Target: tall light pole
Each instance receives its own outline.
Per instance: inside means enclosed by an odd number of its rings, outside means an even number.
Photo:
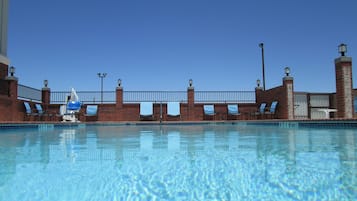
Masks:
[[[101,80],[101,103],[103,103],[103,79],[106,77],[107,73],[97,73],[98,76]]]
[[[260,43],[259,46],[261,48],[262,56],[262,75],[263,77],[262,76],[263,81],[262,79],[263,83],[263,89],[265,92],[265,73],[264,58],[264,43]]]

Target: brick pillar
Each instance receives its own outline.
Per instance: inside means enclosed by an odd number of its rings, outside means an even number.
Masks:
[[[256,103],[260,104],[262,102],[263,96],[263,88],[259,86],[258,85],[255,89],[255,95]]]
[[[1,58],[0,59],[0,79],[5,79],[7,77],[8,73],[8,65],[6,63],[2,63],[1,60]],[[1,57],[1,54],[0,56]]]
[[[9,106],[13,112],[10,112],[8,118],[10,120],[16,120],[17,115],[18,111],[17,106],[18,99],[17,101],[18,95],[18,78],[13,76],[9,76],[4,79],[8,81],[8,88],[9,86],[8,92],[8,96],[10,100],[11,104]]]
[[[343,56],[340,57],[335,59],[335,65],[336,87],[336,95],[337,117],[339,118],[353,118],[354,111],[353,110],[353,97],[352,74],[352,59],[351,57],[347,57],[343,55]]]
[[[9,76],[5,78],[8,82],[9,89],[8,94],[9,97],[15,101],[17,100],[18,93],[17,88],[18,90],[18,78],[13,76]]]
[[[43,87],[41,93],[42,91],[41,96],[41,98],[44,109],[44,110],[48,110],[48,107],[50,103],[50,97],[51,91],[50,93],[50,88],[46,87]]]
[[[281,107],[282,111],[281,116],[282,114],[281,118],[290,120],[294,119],[294,96],[293,81],[293,77],[292,77],[288,75],[283,78],[283,87],[285,95],[284,98],[286,100],[281,101],[281,103],[279,103]]]
[[[116,87],[116,106],[115,106],[117,111],[115,116],[116,120],[125,120],[125,115],[123,113],[123,87],[121,87],[120,85]]]
[[[190,86],[189,88],[188,86],[187,92],[188,108],[187,106],[188,110],[188,120],[192,120],[196,119],[194,117],[195,114],[194,109],[194,87]]]
[[[117,109],[121,109],[123,106],[123,88],[121,87],[117,87],[116,90],[116,107]]]

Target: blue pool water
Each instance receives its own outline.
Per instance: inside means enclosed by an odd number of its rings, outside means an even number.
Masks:
[[[41,201],[74,200],[78,201],[99,200],[252,200],[357,200],[357,129],[333,129],[281,128],[273,126],[247,126],[239,123],[238,125],[201,125],[101,126],[93,126],[53,127],[5,129],[0,130],[0,201]]]

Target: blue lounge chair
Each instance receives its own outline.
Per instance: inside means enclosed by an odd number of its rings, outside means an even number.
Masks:
[[[38,113],[39,118],[46,117],[50,117],[51,119],[52,115],[53,114],[48,113],[43,110],[42,105],[37,103],[38,104],[35,104],[36,109]]]
[[[265,114],[269,115],[271,119],[274,115],[275,115],[277,106],[278,105],[278,101],[273,101],[271,104],[270,109],[269,107],[269,111],[265,112]]]
[[[264,102],[262,103],[261,103],[259,107],[257,112],[256,112],[252,114],[256,117],[254,118],[260,117],[261,119],[264,114],[266,109],[266,105],[268,105]]]
[[[140,120],[149,119],[153,120],[153,103],[151,102],[141,102],[140,105]]]
[[[85,121],[97,121],[98,113],[98,105],[88,105],[86,106]]]
[[[238,105],[236,104],[230,104],[228,105],[227,106],[228,114],[231,115],[240,115],[239,108],[238,110]]]
[[[269,112],[271,113],[275,113],[278,103],[278,101],[273,101],[270,107]]]
[[[87,105],[86,110],[86,114],[84,115],[89,116],[96,116],[98,111],[98,105]]]
[[[266,105],[268,104],[264,103],[261,103],[261,105],[260,105],[258,113],[260,114],[264,114],[266,109]]]
[[[28,117],[30,121],[31,116],[38,116],[38,113],[33,112],[33,111],[29,103],[30,102],[24,102],[26,117]]]
[[[176,117],[180,116],[180,103],[178,102],[168,102],[167,105],[167,115],[172,117]]]
[[[207,116],[212,116],[214,119],[215,113],[214,105],[203,105],[204,115]]]
[[[238,109],[238,104],[228,104],[227,107],[227,115],[228,113],[227,119],[231,119],[228,117],[236,117],[240,115],[239,108]]]

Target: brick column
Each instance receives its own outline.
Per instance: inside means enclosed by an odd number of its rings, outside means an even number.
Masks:
[[[117,87],[116,90],[116,107],[117,109],[121,109],[123,106],[123,88],[121,87]]]
[[[7,114],[9,115],[8,119],[11,120],[16,120],[17,115],[18,111],[17,106],[18,99],[17,101],[18,95],[18,78],[13,76],[9,76],[4,79],[8,81],[8,96],[10,100],[11,104],[8,106],[12,109],[9,111],[14,111]]]
[[[354,111],[353,110],[353,97],[352,74],[352,59],[353,58],[342,55],[341,57],[335,59],[335,65],[336,87],[336,95],[337,117],[339,118],[353,118]]]
[[[4,79],[8,81],[9,90],[8,93],[8,97],[12,99],[14,100],[12,101],[16,101],[17,99],[18,93],[17,88],[18,90],[18,78],[13,76],[9,76]]]
[[[41,96],[41,98],[44,109],[45,110],[47,110],[50,103],[50,97],[51,91],[50,93],[50,88],[46,87],[43,87],[41,93],[42,91]]]
[[[260,80],[259,83],[255,89],[255,95],[256,103],[260,104],[262,102],[263,96],[262,98],[263,94],[263,87],[260,86]]]
[[[116,106],[115,104],[116,110],[115,119],[120,121],[122,120],[126,120],[125,117],[127,115],[123,114],[124,109],[123,111],[123,88],[121,84],[122,83],[121,79],[118,79],[118,86],[116,88]]]
[[[191,86],[187,88],[187,92],[188,108],[187,106],[188,112],[188,120],[194,120],[194,114],[195,116],[194,107],[194,87]]]
[[[5,79],[7,77],[8,73],[8,65],[6,61],[5,60],[1,60],[1,59],[0,57],[0,79]],[[3,56],[0,55],[1,58]]]
[[[294,96],[293,81],[293,77],[291,77],[288,75],[283,78],[283,87],[285,95],[284,98],[285,100],[281,102],[282,110],[282,118],[291,120],[294,119]]]

